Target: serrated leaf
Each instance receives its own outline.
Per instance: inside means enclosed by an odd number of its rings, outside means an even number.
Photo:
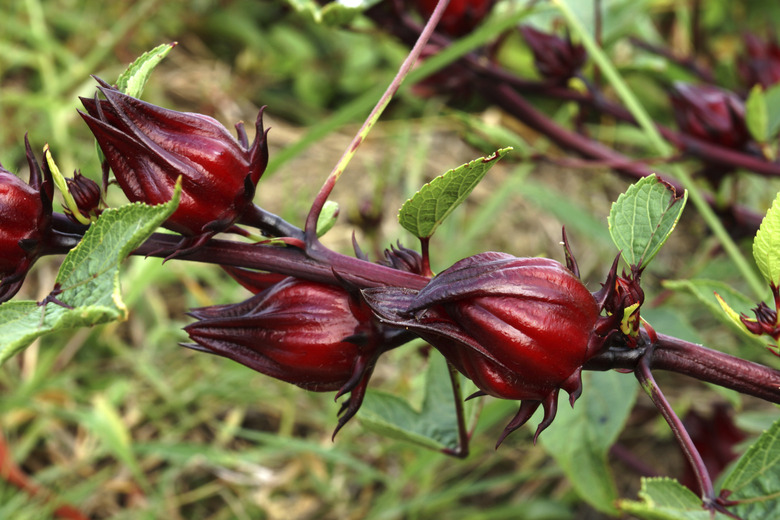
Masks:
[[[767,282],[776,286],[780,286],[780,194],[779,192],[771,207],[762,221],[753,243],[753,255],[756,263],[761,273]]]
[[[618,508],[622,511],[644,520],[720,520],[728,517],[719,513],[711,516],[710,512],[703,509],[701,498],[672,478],[642,478],[639,494],[640,501],[618,500]]]
[[[745,104],[745,121],[750,133],[755,140],[760,143],[766,143],[769,136],[769,118],[767,110],[767,103],[763,88],[760,84],[756,84],[751,90]]]
[[[429,238],[443,221],[459,204],[463,202],[494,164],[513,148],[502,148],[490,156],[477,159],[445,173],[424,186],[410,199],[405,202],[399,212],[398,219],[402,226],[419,238]]]
[[[87,231],[79,244],[67,254],[61,266],[56,280],[61,291],[54,296],[60,301],[73,307],[72,310],[49,301],[44,307],[32,301],[10,301],[0,305],[0,365],[42,335],[69,328],[91,326],[101,323],[126,319],[127,311],[120,294],[119,274],[119,264],[170,216],[178,205],[180,191],[177,187],[173,200],[163,205],[152,206],[136,203],[105,211]]]
[[[177,41],[172,43],[160,45],[138,57],[118,78],[116,84],[117,88],[122,92],[126,94],[137,98],[140,97],[147,82],[153,70],[168,54],[176,45],[177,45]]]
[[[727,301],[731,312],[737,315],[749,312],[754,303],[751,299],[724,282],[705,279],[694,279],[692,280],[664,280],[662,284],[664,288],[676,291],[686,291],[695,297],[707,310],[724,323],[742,332],[744,338],[755,344],[764,346],[763,342],[756,336],[746,331],[743,325],[734,323],[732,316],[722,307],[719,300]]]
[[[728,496],[728,500],[734,500],[740,502],[733,509],[734,513],[745,519],[762,518],[780,518],[780,420],[777,420],[770,429],[763,433],[759,438],[743,455],[723,482],[723,488],[731,492]]]
[[[321,237],[325,234],[335,225],[339,212],[339,205],[334,201],[327,200],[324,204],[319,216],[316,227],[316,231],[317,237]]]
[[[616,372],[588,372],[583,375],[584,390],[582,398],[571,408],[565,400],[560,403],[557,416],[552,425],[540,435],[541,443],[566,474],[581,498],[600,511],[611,514],[616,512],[614,503],[617,498],[617,492],[608,460],[608,451],[622,430],[635,401],[638,388],[635,379]]]
[[[426,376],[425,395],[420,411],[414,410],[408,402],[394,395],[378,391],[368,391],[358,415],[363,425],[368,429],[389,437],[420,445],[434,450],[453,449],[458,446],[458,425],[448,367],[443,357],[436,355],[431,357]]]
[[[644,268],[654,257],[666,241],[678,222],[687,200],[687,190],[679,197],[668,184],[661,181],[654,174],[642,179],[633,185],[613,203],[608,220],[610,234],[614,243],[621,252],[623,259],[630,265]]]
[[[751,334],[740,318],[740,314],[733,310],[729,304],[715,291],[715,297],[724,312],[731,322],[737,327],[741,329],[746,333]]]

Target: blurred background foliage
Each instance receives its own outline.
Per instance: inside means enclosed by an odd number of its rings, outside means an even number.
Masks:
[[[585,519],[602,517],[581,501],[542,448],[531,445],[531,429],[520,430],[494,452],[495,440],[517,405],[486,398],[467,459],[462,461],[375,435],[354,420],[331,442],[337,407],[330,394],[313,394],[260,375],[234,363],[179,348],[187,308],[242,300],[247,294],[214,267],[131,258],[122,277],[131,320],[61,337],[47,337],[0,369],[0,424],[15,460],[40,483],[93,518],[206,519],[479,519]],[[80,96],[95,95],[94,75],[112,82],[136,56],[161,43],[176,41],[179,45],[153,74],[143,99],[166,107],[212,115],[229,127],[239,120],[253,121],[259,107],[266,104],[273,160],[258,192],[258,203],[298,224],[317,189],[407,52],[402,45],[358,16],[348,27],[323,27],[280,0],[97,2],[93,0],[5,0],[0,23],[0,163],[26,177],[23,137],[27,131],[37,155],[47,141],[62,170],[99,178],[99,167],[91,137],[77,114]],[[629,183],[601,170],[574,171],[541,162],[521,161],[532,152],[558,154],[554,148],[481,100],[465,110],[448,108],[441,99],[417,97],[410,88],[400,95],[347,172],[333,197],[342,204],[340,225],[326,237],[330,245],[347,251],[354,228],[364,249],[376,254],[396,240],[415,246],[394,221],[399,204],[431,177],[503,145],[515,145],[515,161],[500,165],[437,234],[432,245],[434,268],[440,269],[469,254],[487,249],[560,258],[560,225],[566,224],[586,280],[596,288],[614,256],[605,225],[610,203]],[[632,49],[626,37],[637,34],[651,43],[666,43],[682,54],[701,44],[723,86],[736,87],[735,64],[744,30],[764,34],[780,20],[780,3],[761,1],[708,0],[701,12],[702,41],[691,33],[694,0],[606,0],[605,45],[655,118],[672,123],[663,85],[688,73],[658,57]],[[718,247],[689,208],[682,224],[647,275],[650,317],[656,329],[767,363],[774,362],[762,349],[740,343],[695,298],[661,288],[662,278],[708,277],[740,286],[729,264],[716,256]],[[660,473],[679,477],[683,463],[666,427],[642,398],[619,442],[635,455],[614,458],[622,496],[634,496],[639,482],[631,457],[651,461]],[[413,344],[382,358],[371,385],[420,403],[427,351]],[[709,413],[716,401],[755,408],[736,397],[670,376],[669,392],[680,409]],[[0,481],[0,518],[45,519],[53,508]],[[36,266],[21,296],[38,300],[51,288],[58,263],[51,259]],[[512,34],[501,58],[528,77],[534,75],[530,54],[519,37]],[[642,149],[637,134],[604,121],[596,129],[622,147]],[[571,118],[572,106],[540,101],[561,122]],[[764,180],[745,179],[756,184],[755,204],[778,191]],[[552,23],[551,8],[541,1],[534,15],[538,24]],[[760,412],[741,414],[743,423],[763,424]],[[579,5],[586,16],[593,4],[585,0]],[[504,0],[500,9],[526,3]]]

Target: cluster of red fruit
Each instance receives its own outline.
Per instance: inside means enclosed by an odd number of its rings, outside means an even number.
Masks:
[[[256,295],[241,303],[192,310],[195,322],[185,328],[195,344],[187,346],[233,359],[257,371],[309,390],[351,393],[343,407],[339,427],[357,412],[379,355],[420,335],[438,349],[463,375],[471,379],[486,395],[524,401],[519,414],[507,429],[507,433],[526,421],[540,404],[547,412],[540,430],[552,421],[560,387],[576,398],[580,391],[580,367],[599,350],[610,327],[601,326],[601,304],[572,271],[554,260],[514,257],[501,253],[484,253],[461,261],[436,276],[420,291],[397,287],[373,289],[328,284],[229,267],[228,272]],[[182,181],[181,204],[164,225],[184,236],[178,255],[197,248],[215,234],[232,228],[246,212],[267,162],[266,133],[258,116],[256,137],[251,147],[241,126],[237,141],[217,121],[202,115],[181,113],[150,105],[101,83],[99,90],[105,98],[81,99],[87,111],[82,116],[92,131],[121,189],[131,201],[159,204],[171,199],[177,179]],[[10,296],[53,233],[51,202],[52,188],[48,166],[40,169],[30,150],[31,181],[27,185],[5,170],[1,172],[2,265],[3,287]],[[423,274],[421,257],[410,249],[392,249],[383,261],[388,267]],[[101,195],[81,186],[76,198],[81,206],[93,206]]]

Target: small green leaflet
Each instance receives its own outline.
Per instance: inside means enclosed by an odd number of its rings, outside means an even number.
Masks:
[[[768,431],[764,432],[739,460],[723,481],[722,489],[730,492],[726,498],[738,503],[728,510],[745,519],[761,519],[780,518],[780,455],[780,420],[777,420]],[[713,516],[702,508],[701,499],[696,495],[673,479],[667,478],[644,478],[639,495],[640,501],[620,500],[618,504],[620,510],[642,519],[655,520],[710,520]],[[716,513],[713,518],[720,520],[727,518],[724,514]]]
[[[420,239],[430,238],[444,220],[458,205],[462,203],[494,164],[508,153],[513,148],[509,147],[497,150],[493,155],[474,160],[457,168],[448,171],[425,185],[410,199],[405,202],[399,212],[398,218],[401,225]]]
[[[767,345],[760,337],[749,332],[739,318],[741,312],[747,314],[755,304],[750,298],[741,293],[730,285],[720,281],[704,279],[687,279],[685,280],[664,280],[662,284],[664,288],[676,291],[687,291],[692,295],[714,316],[743,334],[743,338],[751,343],[763,347]],[[736,308],[732,309],[730,305]]]
[[[681,197],[677,195],[674,189],[659,179],[654,174],[642,179],[633,185],[613,203],[608,220],[610,234],[614,243],[621,252],[623,258],[628,265],[645,268],[658,252],[674,229],[684,208],[688,194],[686,190]]]
[[[175,210],[179,202],[180,186],[169,203],[153,206],[136,203],[105,211],[95,223],[88,229],[80,243],[65,256],[56,279],[62,292],[55,295],[60,301],[74,307],[70,309],[51,302],[42,307],[32,301],[10,301],[0,305],[0,365],[42,335],[61,330],[126,319],[127,311],[120,294],[119,265],[128,255],[148,238]]]
[[[750,133],[755,140],[760,143],[766,143],[769,137],[768,126],[768,116],[766,100],[763,88],[760,84],[756,84],[751,90],[745,104],[745,121]]]
[[[361,423],[368,429],[385,436],[424,446],[432,450],[453,449],[458,446],[458,425],[452,388],[447,364],[442,356],[433,355],[426,375],[425,394],[421,410],[417,411],[406,401],[394,395],[379,391],[369,390],[358,413]]]
[[[327,200],[325,203],[321,211],[317,222],[316,229],[317,237],[321,237],[325,234],[335,225],[339,212],[339,205],[334,201]]]
[[[580,399],[572,409],[562,396],[555,422],[538,437],[543,447],[553,457],[572,483],[580,497],[600,511],[610,514],[616,514],[614,503],[617,498],[617,491],[608,462],[608,451],[622,430],[635,401],[638,389],[635,379],[616,372],[585,372],[583,376],[585,398]]]
[[[748,129],[755,140],[760,143],[767,143],[773,141],[780,130],[780,84],[776,84],[765,90],[761,85],[755,85],[750,92],[745,104],[745,118]]]
[[[737,463],[723,482],[723,488],[731,492],[727,499],[741,502],[732,511],[744,519],[763,518],[780,518],[780,420],[777,420],[770,429],[763,433],[759,438],[746,452]]]
[[[753,255],[757,265],[761,273],[767,282],[776,286],[780,286],[780,194],[779,192],[771,207],[762,221],[753,243]]]
[[[131,96],[139,98],[153,70],[168,54],[177,44],[177,42],[167,44],[162,44],[145,53],[135,60],[118,78],[116,84],[117,88],[122,92]]]
[[[713,516],[707,511],[702,508],[701,498],[672,478],[642,478],[641,488],[639,492],[640,501],[619,500],[618,505],[620,510],[641,519],[650,520],[723,520],[727,518],[725,515],[718,513]]]

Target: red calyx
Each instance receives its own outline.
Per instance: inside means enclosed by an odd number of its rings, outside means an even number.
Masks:
[[[696,86],[677,82],[670,94],[670,98],[674,111],[674,115],[680,130],[692,136],[707,142],[734,149],[741,149],[751,138],[745,122],[744,105],[740,98],[731,92],[707,85]]]
[[[552,34],[546,33],[529,26],[521,26],[520,31],[532,51],[537,70],[543,78],[556,84],[564,84],[572,77],[576,75],[585,63],[587,54],[583,46],[578,44],[573,44],[569,36],[565,39]]]
[[[342,288],[288,277],[279,282],[266,284],[272,280],[245,270],[231,270],[231,274],[258,294],[241,303],[195,309],[189,313],[198,320],[184,328],[197,345],[183,345],[190,348],[226,357],[264,374],[309,390],[321,392],[338,390],[337,398],[347,392],[352,394],[342,407],[337,431],[356,413],[360,406],[375,363],[380,354],[395,345],[392,337],[383,335],[372,318],[369,310]]]
[[[746,53],[737,60],[738,71],[744,82],[749,86],[760,84],[766,89],[780,81],[780,46],[775,36],[763,40],[752,34],[744,34]]]
[[[408,328],[430,342],[462,373],[476,384],[483,394],[523,401],[517,416],[510,423],[499,441],[526,422],[538,406],[543,405],[545,416],[537,431],[537,436],[554,418],[558,392],[562,388],[570,394],[572,403],[581,391],[580,373],[582,365],[600,350],[604,338],[596,333],[600,310],[595,298],[572,272],[556,261],[539,258],[517,258],[507,254],[490,252],[476,255],[460,261],[438,275],[421,291],[393,288],[368,289],[363,291],[366,302],[382,320],[395,326]]]
[[[190,248],[198,246],[215,234],[226,230],[242,216],[252,202],[256,185],[267,165],[268,153],[261,109],[256,122],[256,136],[250,147],[242,125],[237,125],[239,140],[234,139],[227,130],[213,118],[199,114],[177,112],[149,104],[122,93],[101,82],[100,90],[106,99],[80,98],[87,112],[81,115],[95,136],[121,188],[131,201],[152,204],[164,203],[171,200],[177,178],[182,177],[182,193],[180,205],[166,223],[166,227],[191,238],[186,245]]]
[[[20,288],[26,274],[39,255],[51,232],[53,183],[50,172],[45,165],[42,171],[33,154],[28,140],[25,135],[25,143],[30,174],[29,185],[0,166],[0,279],[0,302],[10,299]]]

